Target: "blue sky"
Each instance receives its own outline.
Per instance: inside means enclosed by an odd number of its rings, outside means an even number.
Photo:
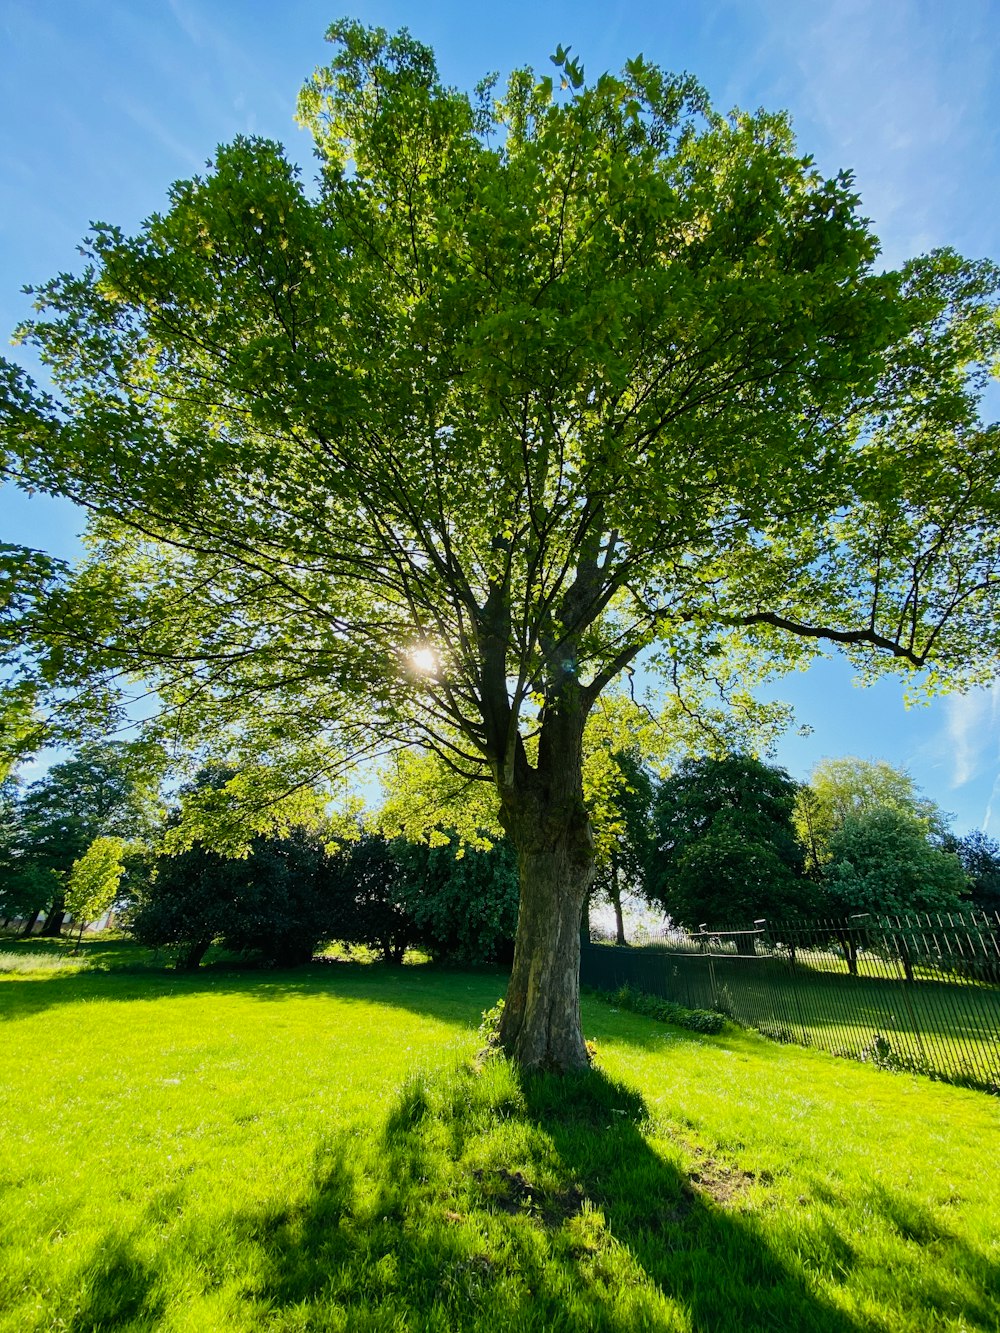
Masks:
[[[1000,257],[1000,2],[992,0],[742,0],[472,5],[446,0],[422,4],[354,2],[353,15],[369,23],[408,28],[435,48],[446,80],[468,88],[486,72],[530,63],[543,70],[557,43],[571,44],[591,76],[640,52],[668,68],[690,70],[707,86],[717,107],[784,108],[791,113],[801,146],[827,171],[851,167],[889,265],[932,246],[948,244],[971,256]],[[163,202],[169,182],[197,171],[216,146],[242,131],[279,138],[309,170],[310,143],[291,121],[298,86],[327,55],[322,33],[343,11],[305,0],[279,5],[258,0],[0,0],[0,326],[5,336],[29,309],[20,287],[79,264],[75,248],[92,218],[132,227]],[[955,814],[958,830],[983,825],[1000,837],[1000,702],[995,692],[978,691],[907,711],[901,684],[887,680],[865,692],[852,687],[850,669],[838,658],[780,682],[775,693],[792,701],[811,736],[788,736],[777,758],[801,779],[822,756],[856,754],[906,767],[928,795]],[[0,490],[0,537],[73,555],[81,521],[68,504],[22,497]]]

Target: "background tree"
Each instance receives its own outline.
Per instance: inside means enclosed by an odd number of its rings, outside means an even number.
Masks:
[[[330,935],[349,943],[363,944],[378,951],[384,961],[398,966],[403,963],[406,950],[418,942],[420,931],[408,907],[408,898],[412,890],[410,878],[414,871],[414,847],[401,839],[390,839],[379,833],[368,832],[340,849],[332,860],[327,874],[334,924]]]
[[[995,673],[999,452],[978,419],[978,394],[999,337],[991,312],[997,271],[942,252],[885,275],[847,174],[823,179],[777,114],[718,116],[697,84],[637,59],[587,85],[578,62],[557,51],[555,79],[517,70],[499,100],[442,86],[430,51],[412,38],[341,22],[329,31],[336,53],[303,90],[299,116],[314,134],[321,163],[318,187],[307,191],[276,144],[245,138],[221,149],[206,175],[173,186],[167,208],[130,239],[112,225],[95,227],[82,276],[60,276],[36,293],[40,316],[24,330],[53,373],[58,400],[7,366],[2,404],[11,477],[83,502],[95,516],[93,558],[68,584],[19,616],[40,656],[39,675],[67,686],[115,670],[152,675],[175,738],[230,730],[250,749],[307,752],[301,772],[363,747],[426,744],[468,778],[489,782],[520,865],[520,922],[500,1039],[522,1064],[581,1068],[587,1060],[578,1014],[579,926],[595,868],[582,776],[584,724],[607,687],[645,651],[680,690],[724,656],[748,677],[803,658],[822,639],[841,645],[872,673],[881,659],[966,679]]]
[[[848,816],[828,841],[829,860],[823,868],[822,901],[824,913],[840,920],[854,916],[890,917],[923,912],[950,912],[960,910],[969,883],[958,856],[933,845],[926,829],[907,811],[884,806]],[[863,922],[857,921],[851,931],[838,932],[850,973],[857,975],[859,948],[863,942]],[[914,934],[904,926],[897,938],[897,951],[909,980],[914,976],[912,962]]]
[[[298,828],[283,836],[256,837],[246,858],[223,858],[222,874],[233,909],[220,937],[225,948],[276,966],[290,967],[309,962],[320,943],[331,938],[327,860],[322,838],[316,831]]]
[[[922,797],[910,775],[884,761],[868,761],[849,756],[824,760],[815,767],[808,783],[800,789],[795,811],[795,827],[806,852],[807,863],[812,874],[819,875],[831,856],[830,841],[849,819],[864,817],[882,810],[893,810],[907,817],[927,836],[939,842],[946,834],[947,817],[932,800]]]
[[[183,785],[150,852],[127,865],[130,901],[126,924],[133,935],[146,945],[177,949],[177,966],[184,971],[196,969],[213,943],[272,965],[292,966],[309,961],[320,941],[330,938],[328,864],[325,841],[331,831],[320,820],[321,794],[313,789],[300,792],[267,834],[255,831],[262,821],[260,809],[247,809],[246,792],[262,793],[259,765],[244,774],[218,756],[202,766],[191,781]],[[295,812],[311,820],[309,828],[287,822]],[[202,840],[207,827],[218,835],[212,846]]]
[[[508,840],[501,838],[488,847],[463,846],[458,836],[452,832],[447,843],[430,846],[424,843],[393,844],[403,869],[400,879],[400,904],[413,922],[415,941],[436,958],[461,964],[511,963],[517,922],[519,887],[516,855]]]
[[[273,966],[291,967],[310,961],[318,945],[336,933],[336,923],[330,920],[330,888],[322,843],[314,832],[300,829],[281,836],[255,835],[245,856],[228,856],[197,845],[176,854],[156,856],[149,874],[134,889],[126,917],[127,929],[138,941],[150,947],[174,949],[179,970],[195,970],[213,944]]]
[[[65,892],[65,904],[78,928],[78,945],[87,925],[97,920],[114,904],[125,871],[124,862],[125,843],[123,839],[114,837],[99,837],[93,841],[81,858],[75,861],[70,869]]]
[[[976,907],[992,912],[1000,912],[1000,843],[976,828],[960,838],[948,839],[942,844],[942,850],[951,851],[957,855],[967,876],[969,898]]]
[[[907,813],[888,806],[848,816],[829,840],[829,859],[823,875],[823,896],[833,915],[846,916],[857,913],[888,914],[957,910],[967,889],[967,879],[959,858],[932,845],[926,832]]]
[[[157,808],[155,787],[133,766],[128,746],[94,742],[83,745],[75,756],[52,765],[45,776],[24,788],[17,803],[14,855],[22,884],[31,882],[48,893],[42,898],[35,897],[34,912],[48,906],[48,914],[41,934],[59,936],[66,911],[65,894],[71,869],[98,837],[138,839],[151,831]],[[25,933],[29,933],[34,923],[29,915]]]
[[[59,882],[54,872],[25,856],[26,842],[21,830],[20,813],[21,785],[14,776],[9,776],[0,783],[0,919],[6,924],[13,920],[21,920],[23,933],[31,933],[39,915],[46,905],[52,902],[59,890]]]
[[[654,778],[637,748],[612,752],[610,758],[617,772],[605,806],[605,817],[598,829],[595,875],[591,901],[598,895],[603,896],[615,912],[616,944],[626,945],[622,895],[649,897],[648,878],[655,843],[653,813],[655,794]]]
[[[155,948],[174,951],[178,970],[191,971],[198,967],[210,947],[221,939],[239,909],[233,895],[226,857],[201,847],[194,847],[176,855],[153,858],[147,875],[133,889],[124,918],[125,929],[140,943]]]
[[[685,760],[657,789],[653,808],[654,842],[653,862],[648,879],[649,893],[678,923],[694,929],[704,923],[714,928],[747,926],[760,917],[789,917],[803,912],[812,897],[803,876],[803,856],[792,821],[798,786],[784,770],[739,753],[717,759]]]

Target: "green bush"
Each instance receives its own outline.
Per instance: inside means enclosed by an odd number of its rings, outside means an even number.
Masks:
[[[228,858],[198,845],[176,855],[158,857],[147,875],[137,876],[126,917],[127,929],[143,945],[175,950],[179,969],[195,969],[213,943],[269,965],[290,966],[308,962],[320,942],[334,935],[329,888],[324,872],[326,858],[318,838],[300,828],[283,837],[254,837],[248,857]]]
[[[726,1020],[721,1013],[698,1009],[690,1009],[678,1003],[633,990],[626,985],[610,995],[603,993],[603,997],[620,1009],[628,1010],[659,1021],[666,1022],[700,1033],[714,1035],[723,1030]]]
[[[487,1048],[491,1050],[498,1050],[500,1042],[499,1037],[499,1031],[505,1004],[504,998],[500,998],[491,1008],[482,1012],[482,1021],[478,1030]]]

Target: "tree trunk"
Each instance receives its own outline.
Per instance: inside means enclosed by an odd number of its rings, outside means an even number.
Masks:
[[[613,851],[611,855],[611,871],[609,895],[615,916],[616,928],[616,945],[623,947],[627,945],[625,933],[622,906],[617,853]]]
[[[537,769],[522,768],[516,786],[501,787],[501,816],[519,858],[520,900],[513,966],[499,1032],[501,1047],[521,1067],[567,1071],[589,1067],[589,1060],[581,1028],[579,982],[582,914],[594,873],[593,837],[582,795],[582,716],[573,714],[549,718],[542,728]]]
[[[43,926],[39,933],[40,937],[60,938],[62,933],[62,928],[66,913],[65,908],[65,894],[61,890],[55,898],[50,908]]]
[[[212,941],[204,940],[192,944],[186,951],[179,956],[176,965],[176,970],[185,972],[197,970]]]
[[[35,909],[27,918],[26,923],[22,929],[21,934],[24,938],[29,937],[33,934],[34,928],[40,914],[40,909]]]
[[[858,948],[856,939],[852,930],[848,928],[837,932],[837,937],[841,945],[850,976],[858,976]]]
[[[913,959],[908,940],[902,936],[896,936],[895,940],[898,956],[902,966],[906,982],[913,982],[915,978]]]

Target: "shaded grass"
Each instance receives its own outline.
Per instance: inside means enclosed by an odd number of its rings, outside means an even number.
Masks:
[[[75,937],[44,938],[35,936],[24,940],[11,933],[0,933],[0,974],[58,971],[65,973],[98,970],[121,970],[139,968],[145,971],[164,963],[163,955],[137,944],[114,930],[97,934],[91,933],[78,943]]]
[[[706,1039],[588,1002],[585,1028],[598,1044],[600,1072],[568,1080],[520,1078],[501,1060],[474,1066],[477,1018],[503,988],[498,976],[335,964],[284,973],[210,972],[190,978],[151,972],[16,973],[0,979],[0,1329],[371,1330],[712,1330],[995,1329],[1000,1321],[998,1105],[989,1098],[904,1075],[886,1074],[732,1031]]]

